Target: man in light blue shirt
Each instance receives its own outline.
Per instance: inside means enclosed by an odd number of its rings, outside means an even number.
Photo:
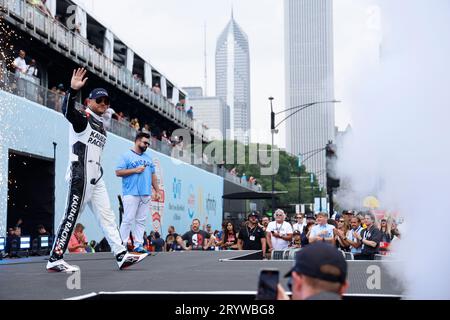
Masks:
[[[128,243],[129,236],[131,230],[133,235],[134,248],[134,252],[143,253],[147,253],[147,251],[143,246],[143,237],[145,230],[146,218],[150,211],[152,191],[152,185],[156,193],[156,198],[159,198],[160,192],[155,171],[154,165],[150,156],[145,153],[148,147],[150,136],[146,133],[141,132],[137,134],[134,147],[122,155],[116,169],[116,175],[122,178],[123,199],[124,213],[120,231],[121,237],[124,244]]]
[[[333,231],[334,227],[333,225],[327,224],[328,214],[324,212],[318,212],[316,219],[317,223],[313,228],[312,226],[311,232],[309,238],[309,243],[312,243],[318,241],[328,242],[334,246],[335,244],[335,239]]]

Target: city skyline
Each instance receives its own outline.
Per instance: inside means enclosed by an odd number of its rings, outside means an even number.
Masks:
[[[139,5],[143,9],[138,12],[123,11],[120,3],[113,0],[74,0],[94,14],[94,17],[107,26],[119,37],[126,40],[128,45],[164,73],[179,87],[203,86],[205,65],[204,52],[206,23],[206,41],[208,80],[208,94],[214,93],[215,65],[212,56],[215,51],[216,38],[228,21],[230,9],[233,5],[234,15],[251,39],[250,49],[252,53],[251,68],[251,93],[253,133],[254,142],[271,143],[269,95],[274,97],[274,110],[279,111],[285,108],[284,75],[284,61],[283,2],[278,0],[251,0],[241,1],[223,0],[219,1],[195,0],[183,2],[175,0],[168,0],[163,2],[130,0],[130,6]],[[368,9],[375,6],[378,0],[340,0],[334,4],[335,54],[335,88],[336,98],[344,102],[336,106],[336,125],[343,131],[352,121],[352,100],[347,98],[355,71],[359,70],[366,62],[361,58],[369,53],[374,32],[367,29],[367,21],[372,17]],[[285,126],[281,124],[279,133],[275,137],[275,144],[285,148]],[[148,36],[144,37],[136,30],[141,28],[149,31]],[[253,13],[254,6],[258,6],[258,16]],[[167,25],[170,20],[170,28],[161,28],[160,25]]]

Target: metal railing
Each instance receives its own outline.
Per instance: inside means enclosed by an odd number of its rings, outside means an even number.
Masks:
[[[26,29],[30,29],[48,41],[48,45],[53,47],[58,50],[62,50],[67,52],[78,60],[85,63],[87,67],[103,74],[106,80],[129,94],[139,100],[144,104],[152,108],[165,115],[186,128],[189,128],[195,135],[204,137],[208,140],[207,130],[197,121],[190,119],[185,112],[176,109],[174,105],[165,97],[159,94],[155,94],[148,85],[141,80],[133,77],[132,73],[124,66],[120,66],[107,57],[80,35],[73,32],[57,21],[42,12],[33,6],[27,4],[25,0],[0,0],[0,6],[8,16],[25,25]]]
[[[62,112],[62,107],[64,98],[64,94],[53,91],[39,85],[39,79],[22,73],[15,73],[10,72],[0,64],[0,90],[22,97],[58,112]],[[241,183],[239,178],[230,174],[229,172],[222,168],[218,168],[217,165],[209,164],[192,154],[188,158],[179,156],[179,154],[182,149],[152,137],[150,148],[166,155],[175,158],[222,177],[227,180],[256,191],[261,191],[258,186],[253,186],[249,184]],[[111,118],[111,123],[105,128],[110,132],[129,140],[133,141],[138,131],[131,127],[129,122],[125,120],[119,121]],[[85,108],[80,102],[75,105],[79,109]]]

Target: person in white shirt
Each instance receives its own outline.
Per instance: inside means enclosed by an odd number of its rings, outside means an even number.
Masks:
[[[360,254],[361,252],[361,242],[358,240],[357,235],[361,235],[361,233],[363,229],[362,227],[360,218],[357,216],[355,216],[350,219],[351,228],[348,232],[346,238],[344,239],[346,243],[350,248],[352,254]]]
[[[335,245],[335,238],[333,233],[333,229],[335,228],[333,225],[327,224],[328,214],[324,212],[319,212],[316,217],[317,225],[314,226],[311,231],[309,238],[309,243],[312,243],[317,241],[321,241],[331,243],[334,247]]]
[[[293,231],[299,231],[301,235],[302,234],[305,226],[306,226],[306,221],[304,221],[304,218],[302,213],[297,213],[295,219],[296,217],[296,222],[293,226]]]
[[[110,130],[111,126],[112,119],[115,114],[116,116],[116,114],[115,110],[110,107],[111,108],[108,108],[102,116],[103,123],[104,127],[108,130]]]
[[[16,71],[16,74],[26,74],[28,67],[26,63],[25,58],[26,54],[24,50],[20,50],[19,52],[19,56],[14,60],[13,65]]]
[[[275,211],[275,221],[270,222],[266,230],[267,242],[269,246],[269,251],[277,250],[281,250],[288,249],[290,243],[292,239],[293,233],[292,227],[290,223],[285,221],[286,215],[283,210],[279,209]]]

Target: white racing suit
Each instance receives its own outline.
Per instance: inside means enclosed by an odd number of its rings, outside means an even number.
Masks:
[[[65,213],[62,220],[55,238],[50,258],[51,262],[61,259],[68,246],[69,241],[80,213],[84,210],[86,203],[90,206],[112,250],[115,255],[125,251],[115,220],[115,216],[111,208],[109,198],[105,184],[102,178],[102,171],[100,163],[101,155],[106,142],[106,132],[99,117],[89,109],[85,112],[78,111],[75,107],[75,102],[78,91],[70,90],[64,100],[63,111],[65,116],[71,124],[69,139],[70,146],[69,155],[69,165],[66,177],[69,187]]]

